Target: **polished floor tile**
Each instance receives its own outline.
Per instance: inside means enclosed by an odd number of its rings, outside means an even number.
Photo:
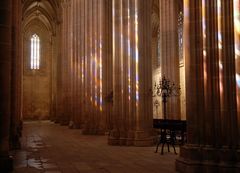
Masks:
[[[138,147],[116,146],[111,146],[107,145],[107,136],[82,135],[81,130],[71,129],[65,126],[61,126],[48,121],[35,121],[30,122],[24,122],[24,127],[22,141],[22,150],[14,152],[14,173],[175,173],[175,159],[178,157],[172,152],[166,152],[168,148],[165,148],[165,154],[155,153],[155,146],[151,147]]]

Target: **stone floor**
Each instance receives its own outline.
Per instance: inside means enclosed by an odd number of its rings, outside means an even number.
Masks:
[[[24,127],[22,141],[22,150],[14,152],[14,169],[13,173],[173,173],[175,169],[174,163],[177,156],[173,152],[171,147],[171,152],[166,152],[168,148],[165,148],[165,155],[160,155],[160,153],[154,153],[156,147],[141,147],[111,146],[107,145],[107,136],[95,136],[81,135],[81,131],[69,129],[65,126],[61,126],[48,121],[39,121],[35,122],[25,122]]]

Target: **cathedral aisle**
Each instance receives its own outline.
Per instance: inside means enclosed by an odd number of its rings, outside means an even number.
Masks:
[[[48,121],[36,121],[34,122],[24,122],[23,136],[21,140],[22,142],[22,150],[18,151],[14,154],[14,173],[153,173],[157,172],[168,173],[173,173],[175,169],[175,159],[178,157],[171,152],[161,156],[160,153],[154,153],[155,147],[131,147],[111,146],[107,145],[107,136],[93,136],[81,135],[81,130],[71,130],[67,127],[58,125]]]

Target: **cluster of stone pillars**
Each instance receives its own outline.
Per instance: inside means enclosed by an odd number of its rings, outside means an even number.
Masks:
[[[20,21],[21,17],[21,1],[17,0],[4,0],[0,2],[0,10],[1,14],[0,29],[0,52],[1,56],[0,63],[0,83],[1,87],[0,94],[1,98],[0,105],[0,170],[6,172],[10,171],[12,168],[12,158],[9,157],[9,150],[19,148],[20,146],[19,140],[21,129],[20,115],[21,111],[21,78],[19,77],[21,73],[21,46],[20,42],[21,36],[20,37],[21,23]]]
[[[129,145],[144,146],[153,144],[152,131],[152,97],[151,86],[152,82],[151,49],[151,5],[152,1],[136,0],[114,0],[112,6],[113,26],[112,24],[113,32],[113,108],[113,129],[110,133],[109,144],[116,145]]]
[[[68,124],[74,128],[81,128],[84,134],[103,134],[111,128],[110,115],[112,107],[112,103],[108,101],[107,97],[111,95],[112,89],[112,70],[111,28],[111,2],[104,0],[97,1],[91,0],[74,0],[70,1],[62,1],[62,14],[63,20],[61,24],[62,32],[62,39],[61,60],[58,68],[61,68],[61,74],[58,85],[58,91],[61,95],[59,100],[59,112],[56,119],[62,124]]]
[[[174,83],[178,85],[180,84],[179,56],[178,39],[178,16],[180,12],[179,3],[174,0],[160,0],[159,3],[160,23],[159,27],[160,37],[159,35],[160,43],[160,60],[161,74],[162,78],[164,76],[169,80]],[[181,119],[180,104],[180,97],[169,97],[167,100],[167,108],[166,115],[167,119]]]
[[[149,145],[153,143],[153,138],[151,137],[152,129],[151,72],[151,3],[140,0],[129,0],[113,1],[101,0],[97,1],[91,0],[62,1],[62,46],[60,67],[61,71],[61,75],[58,89],[61,94],[57,120],[63,124],[70,124],[72,127],[81,128],[84,134],[103,134],[110,131],[109,144],[130,145]]]
[[[237,111],[235,68],[234,33],[233,1],[227,0],[186,0],[184,6],[184,45],[186,69],[186,107],[188,128],[187,129],[187,144],[181,148],[180,155],[176,162],[177,171],[182,172],[239,172],[240,168],[239,125],[240,117]]]

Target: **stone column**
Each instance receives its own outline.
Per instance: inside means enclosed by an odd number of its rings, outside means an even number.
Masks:
[[[103,83],[103,77],[105,73],[104,69],[107,57],[105,56],[107,52],[108,40],[105,34],[109,33],[105,29],[109,28],[105,26],[107,14],[105,11],[108,3],[103,0],[97,1],[91,1],[85,2],[90,6],[85,9],[92,9],[88,11],[88,15],[83,17],[88,23],[89,29],[85,29],[86,34],[86,38],[89,39],[87,43],[87,53],[85,62],[87,65],[85,69],[88,80],[85,82],[86,86],[86,90],[89,90],[89,103],[86,108],[89,113],[86,114],[86,122],[85,127],[83,131],[84,134],[98,134],[100,135],[105,133],[106,127],[106,119],[105,106],[103,102],[103,88],[105,88],[105,83]]]
[[[137,8],[136,8],[138,16],[138,32],[136,32],[137,36],[136,42],[136,46],[138,46],[138,63],[136,60],[136,66],[138,69],[138,78],[136,74],[136,79],[139,79],[139,84],[137,81],[136,84],[136,125],[135,134],[134,145],[139,146],[144,146],[153,144],[152,131],[152,118],[153,120],[152,113],[152,95],[151,91],[152,85],[152,75],[151,52],[151,13],[152,1],[138,0],[136,3]],[[137,95],[139,93],[139,101]]]
[[[112,123],[113,123],[112,119],[113,101],[112,103],[113,85],[113,67],[112,62],[113,64],[112,54],[113,56],[112,49],[112,1],[105,1],[105,6],[104,15],[102,23],[102,35],[103,43],[102,47],[103,51],[102,57],[107,57],[102,59],[102,66],[103,80],[102,78],[103,86],[103,114],[105,114],[106,118],[106,130],[108,131],[112,129],[113,127]]]
[[[185,62],[186,84],[186,103],[187,123],[187,145],[181,148],[180,152],[180,156],[176,162],[176,170],[180,172],[191,172],[191,167],[193,173],[196,168],[192,168],[190,164],[192,160],[197,160],[200,158],[198,150],[200,149],[202,143],[204,143],[204,130],[201,128],[205,128],[204,121],[202,117],[203,112],[204,108],[204,77],[203,60],[204,62],[203,53],[202,14],[202,0],[186,0],[184,3],[184,48]],[[189,159],[189,162],[185,161]]]
[[[230,160],[238,164],[237,168],[234,168],[235,171],[238,172],[240,171],[240,165],[239,167],[240,161],[240,117],[238,114],[237,98],[236,87],[236,73],[237,69],[235,68],[235,64],[238,58],[234,49],[238,42],[234,38],[234,14],[233,16],[234,6],[233,1],[222,0],[221,5],[221,13],[222,19],[221,17],[222,43],[222,55],[221,59],[222,63],[222,82],[222,91],[220,87],[221,97],[221,121],[222,119],[221,131],[222,135],[221,136],[222,140],[220,142],[223,147],[223,151],[227,157],[222,157],[225,163]],[[238,7],[239,9],[239,2]]]
[[[58,58],[58,53],[60,49],[59,42],[59,23],[60,25],[59,19],[56,19],[54,22],[56,26],[55,29],[54,34],[53,32],[51,40],[52,39],[51,43],[52,47],[52,60],[51,66],[52,70],[51,71],[52,75],[51,76],[51,98],[50,115],[50,120],[54,122],[55,120],[56,122],[57,112],[57,99],[58,95],[57,90],[57,78],[58,74],[57,70]]]
[[[151,88],[152,82],[151,53],[151,9],[152,1],[136,0],[114,0],[113,3],[113,102],[114,120],[113,129],[110,133],[108,142],[112,145],[126,145],[145,146],[153,144],[153,138],[151,137],[152,119],[152,101]]]
[[[98,64],[97,57],[98,59],[97,50],[97,31],[99,26],[97,26],[97,11],[98,1],[94,1],[94,0],[92,2],[92,27],[91,50],[91,82],[92,80],[91,87],[91,96],[92,102],[91,107],[92,111],[90,123],[91,128],[90,133],[92,134],[96,134],[97,132],[97,122],[98,110],[97,106],[98,102],[97,93],[97,87],[98,89],[97,82],[98,78],[97,77],[98,73],[97,72],[97,62]]]
[[[123,123],[122,116],[122,90],[121,73],[122,75],[121,66],[121,53],[120,55],[121,48],[121,44],[119,40],[121,39],[121,28],[120,30],[121,24],[121,6],[122,0],[118,1],[119,0],[113,0],[112,4],[113,12],[113,63],[113,105],[114,103],[113,112],[113,128],[111,132],[110,131],[110,136],[107,142],[111,145],[118,145],[120,142],[120,137],[122,129],[121,124]]]
[[[137,85],[137,78],[140,78],[137,76],[136,57],[138,53],[137,50],[137,41],[138,35],[137,37],[138,20],[137,22],[138,17],[136,13],[137,11],[136,5],[137,1],[133,0],[131,0],[127,2],[129,7],[128,16],[128,36],[129,41],[128,46],[130,49],[128,57],[129,57],[129,63],[128,67],[129,71],[129,75],[128,79],[129,81],[128,85],[129,89],[129,98],[128,104],[130,105],[129,108],[130,115],[128,119],[128,134],[127,145],[134,145],[134,143],[136,124],[137,119],[136,116],[136,106],[137,94],[136,90],[138,86]]]
[[[105,39],[103,39],[102,34],[104,32],[102,23],[104,16],[105,1],[95,1],[81,1],[74,4],[80,8],[81,10],[75,15],[79,16],[79,27],[77,27],[81,29],[76,31],[76,36],[79,42],[77,44],[78,50],[77,55],[79,56],[76,61],[78,64],[76,71],[79,76],[75,77],[78,82],[79,89],[77,89],[76,93],[83,97],[78,101],[82,107],[80,107],[80,114],[84,115],[84,120],[79,121],[84,121],[83,134],[103,134],[105,131],[105,119],[102,112],[103,108],[102,99],[102,66],[103,54],[103,44],[105,44]]]
[[[62,101],[61,105],[62,109],[61,115],[60,122],[61,125],[69,123],[65,122],[66,112],[66,108],[65,104],[66,100],[66,88],[65,84],[66,74],[66,46],[67,38],[66,40],[67,30],[67,14],[66,10],[67,2],[65,1],[64,0],[62,5],[63,15],[63,23],[62,40],[62,55],[61,60],[62,60],[61,64],[62,78],[61,77],[62,83],[62,96],[61,101]]]
[[[222,65],[220,69],[221,76],[220,80],[221,80],[220,86],[221,108],[221,135],[221,139],[220,144],[224,146],[228,149],[235,148],[240,144],[238,140],[240,138],[238,129],[240,128],[237,123],[238,121],[237,113],[236,90],[236,83],[235,72],[236,74],[235,65],[235,55],[234,48],[235,50],[234,35],[234,26],[233,5],[233,1],[222,0],[221,7],[221,28],[222,42],[221,57],[220,61]]]
[[[11,149],[19,149],[21,145],[20,143],[21,129],[22,124],[21,123],[21,81],[22,69],[21,65],[22,60],[20,48],[21,48],[21,31],[21,2],[18,0],[14,0],[14,2],[12,8],[13,13],[12,18],[12,30],[13,28],[12,37],[12,81],[11,86],[12,84],[11,93],[11,114],[10,145]]]
[[[60,7],[58,7],[57,10],[57,15],[58,17],[53,21],[55,25],[55,30],[53,34],[52,35],[52,66],[52,74],[51,78],[52,82],[52,95],[52,102],[50,116],[51,114],[50,120],[54,122],[56,122],[57,121],[60,114],[58,113],[59,111],[59,107],[58,109],[59,103],[59,90],[58,92],[59,86],[59,77],[61,74],[59,67],[60,58],[61,46],[61,23],[62,23]]]
[[[106,109],[106,104],[104,100],[104,96],[106,95],[105,89],[107,84],[107,82],[103,80],[108,80],[104,77],[106,77],[106,72],[104,68],[106,68],[106,64],[109,58],[108,51],[109,42],[108,38],[109,32],[109,19],[108,21],[109,13],[109,4],[108,2],[104,0],[100,0],[98,4],[97,17],[98,15],[97,22],[98,30],[97,34],[98,46],[98,74],[98,115],[97,123],[98,121],[97,130],[97,134],[105,134],[107,125],[106,118],[107,118]]]
[[[161,76],[163,77],[164,76],[171,81],[178,85],[180,85],[179,59],[178,44],[178,16],[179,12],[178,3],[174,0],[161,0],[159,1],[160,23],[160,58]],[[171,97],[167,98],[167,104],[166,102],[167,110],[166,115],[167,119],[181,119],[180,104],[180,97]]]
[[[78,1],[74,0],[72,1],[71,10],[71,33],[71,37],[70,41],[72,45],[71,52],[72,57],[70,61],[71,61],[69,79],[70,77],[71,83],[71,108],[72,106],[71,115],[72,117],[69,125],[71,129],[72,128],[80,128],[81,121],[80,123],[81,116],[79,113],[81,108],[79,106],[79,88],[78,88],[80,80],[80,76],[78,76],[79,70],[80,70],[79,65],[80,57],[80,49],[78,46],[78,41],[80,41],[79,32],[80,24],[79,26],[81,16],[79,15],[81,10],[79,5],[81,3]]]
[[[90,129],[89,134],[95,134],[95,128],[96,124],[95,120],[96,112],[96,108],[95,103],[96,105],[95,94],[95,75],[96,77],[95,70],[95,42],[96,20],[95,21],[96,13],[96,1],[92,0],[92,8],[90,20],[92,21],[91,25],[91,29],[90,36],[91,34],[90,54],[89,59],[90,57],[90,77],[91,83],[90,87],[91,87],[90,91],[91,95],[90,101],[91,101],[90,107],[91,111],[89,125],[90,125]]]
[[[72,89],[73,80],[72,69],[72,59],[73,61],[72,52],[73,54],[72,40],[73,36],[72,35],[72,10],[73,0],[68,0],[66,11],[67,21],[67,32],[65,36],[66,36],[66,48],[65,46],[66,52],[66,56],[64,57],[66,60],[66,73],[65,84],[66,88],[65,89],[66,95],[66,99],[65,103],[66,109],[65,116],[66,120],[65,122],[68,126],[72,115],[72,106],[73,102]]]
[[[56,65],[56,74],[57,78],[56,85],[57,90],[56,95],[56,114],[55,123],[60,123],[62,117],[63,109],[63,70],[63,59],[64,37],[63,39],[64,33],[64,4],[62,1],[61,4],[59,8],[59,19],[57,27],[57,34],[55,35],[58,35],[57,40],[58,53],[56,59],[57,64]]]
[[[84,26],[86,18],[85,14],[85,10],[88,10],[86,9],[85,8],[85,0],[81,0],[78,5],[79,9],[81,9],[77,11],[80,12],[78,23],[78,28],[80,28],[80,30],[78,30],[78,34],[80,38],[78,41],[78,59],[79,57],[78,66],[79,70],[78,71],[79,82],[78,89],[78,100],[79,98],[78,106],[80,106],[80,110],[78,114],[80,116],[79,118],[81,129],[84,125],[84,123],[85,107],[84,105],[86,102],[84,86],[85,74],[84,76],[85,70],[85,63],[86,63],[84,59],[85,57],[85,47],[86,42],[85,42],[85,28]],[[85,44],[83,44],[81,43],[85,43]]]
[[[66,114],[69,118],[68,126],[70,126],[71,123],[72,125],[73,111],[73,74],[74,70],[73,69],[73,35],[72,22],[73,18],[72,16],[73,8],[72,10],[73,1],[75,0],[70,0],[68,6],[67,11],[68,25],[68,33],[66,34],[67,40],[67,56],[65,57],[67,60],[67,65],[66,63],[67,69],[67,76],[66,81],[65,81],[67,86],[66,88],[67,96],[67,100],[65,103],[67,107],[67,112]]]
[[[240,5],[240,0],[234,0],[234,14],[239,14],[235,16],[234,17],[234,21],[235,37],[234,41],[235,39],[235,62],[236,70],[237,88],[237,105],[238,123],[239,128],[240,126],[240,85],[239,81],[240,73],[240,29],[238,23],[240,23],[240,8],[239,3]],[[240,134],[240,127],[238,133]],[[239,144],[240,142],[240,137],[239,139]]]
[[[70,54],[71,58],[70,59],[70,65],[69,74],[71,89],[70,94],[71,92],[70,97],[71,106],[70,117],[69,128],[76,128],[76,120],[75,107],[75,103],[76,95],[75,91],[76,75],[75,76],[76,70],[75,66],[76,64],[76,46],[75,42],[76,34],[75,27],[76,21],[75,23],[76,14],[75,16],[76,1],[74,0],[72,0],[70,10],[70,19],[71,25],[70,30],[71,28],[70,36],[71,40],[70,38],[71,45],[70,43],[71,48],[70,49],[71,53]]]
[[[88,12],[88,5],[89,1],[86,1],[84,0],[84,5],[83,9],[84,13],[84,34],[84,43],[85,41],[84,48],[84,84],[83,88],[84,96],[83,94],[84,99],[83,104],[84,113],[83,128],[83,134],[85,130],[86,132],[88,127],[87,121],[88,117],[88,108],[89,100],[88,95],[89,95],[87,87],[88,87],[88,69],[88,53],[89,37],[88,38],[89,33],[89,29],[88,21],[89,23]]]
[[[231,172],[236,173],[240,171],[239,157],[240,153],[238,142],[239,136],[238,131],[236,107],[235,69],[234,54],[233,43],[234,45],[233,24],[233,8],[232,1],[203,0],[186,0],[184,6],[184,28],[186,71],[186,85],[187,127],[187,145],[181,147],[180,156],[176,162],[176,167],[177,171],[186,173],[191,172]],[[222,37],[216,37],[216,33],[220,33]],[[222,18],[218,20],[221,13]],[[221,5],[220,12],[218,8]],[[221,4],[216,4],[220,2]]]
[[[134,136],[129,134],[131,126],[130,127],[129,121],[129,117],[131,113],[130,110],[131,109],[130,104],[129,98],[131,90],[130,87],[131,80],[130,75],[131,71],[130,64],[130,36],[130,1],[126,0],[128,1],[122,1],[121,8],[121,38],[120,36],[121,42],[121,59],[122,63],[121,66],[122,90],[122,116],[123,120],[122,124],[123,124],[122,130],[124,131],[123,135],[124,144],[127,145],[133,145],[132,138]]]
[[[63,19],[62,30],[62,43],[61,70],[61,83],[62,87],[61,96],[61,105],[62,109],[59,121],[61,125],[68,125],[71,113],[71,102],[70,98],[71,92],[71,88],[70,81],[71,83],[70,77],[71,53],[71,31],[70,12],[71,2],[70,0],[66,0],[62,2],[62,15]]]
[[[75,119],[75,124],[74,122],[75,127],[73,128],[80,128],[81,126],[81,115],[80,110],[81,112],[80,102],[79,104],[80,97],[79,92],[80,94],[80,88],[81,76],[77,74],[79,74],[81,62],[81,54],[80,56],[81,49],[79,49],[78,44],[78,40],[82,39],[81,38],[79,34],[80,32],[80,27],[83,27],[78,24],[80,23],[79,18],[81,21],[81,14],[80,16],[81,9],[80,5],[81,1],[78,1],[76,0],[74,6],[74,15],[73,13],[74,18],[73,25],[74,29],[73,40],[75,45],[74,48],[74,69],[75,67],[74,78],[74,99],[73,108]]]
[[[61,81],[61,85],[60,83],[61,88],[60,93],[61,93],[60,102],[61,104],[60,109],[61,109],[59,117],[59,123],[62,125],[68,125],[69,121],[69,119],[66,113],[67,111],[67,104],[66,106],[67,100],[67,88],[66,84],[67,72],[67,49],[68,45],[67,41],[68,41],[67,37],[68,29],[68,18],[67,11],[68,1],[66,0],[67,1],[63,1],[61,5],[62,5],[62,23],[61,42],[61,63],[60,61],[61,75],[60,79]]]
[[[58,49],[57,63],[56,68],[57,66],[56,73],[57,79],[56,86],[57,90],[56,99],[56,114],[55,123],[60,123],[60,121],[62,116],[63,108],[62,103],[63,93],[62,95],[63,87],[62,82],[63,70],[62,66],[63,50],[63,33],[64,29],[63,20],[63,10],[62,5],[61,3],[61,8],[58,10],[60,11],[59,14],[61,15],[60,20],[57,27],[59,36],[58,39],[58,45],[56,46],[60,47]]]
[[[217,24],[218,17],[216,12],[217,10],[217,0],[211,0],[213,1],[206,0],[202,7],[204,11],[202,15],[203,15],[203,27],[205,24],[206,29],[203,29],[203,52],[204,60],[203,64],[204,68],[204,87],[205,107],[204,120],[205,124],[204,133],[204,143],[209,146],[216,144],[217,146],[220,138],[218,129],[217,124],[220,125],[219,113],[220,107],[219,72],[219,60],[218,41],[218,37],[216,37],[216,33],[218,33],[218,22]]]
[[[9,140],[10,120],[11,112],[10,108],[11,100],[11,73],[12,45],[11,47],[12,41],[12,5],[12,1],[10,0],[3,0],[1,1],[0,2],[0,10],[1,14],[0,27],[1,30],[0,35],[1,40],[0,43],[0,52],[1,56],[0,63],[0,82],[1,86],[0,95],[1,100],[0,107],[0,170],[4,172],[9,172],[12,168],[12,158],[9,157]]]
[[[85,119],[84,126],[83,131],[82,129],[83,134],[90,134],[91,124],[92,109],[91,107],[92,103],[91,98],[92,97],[91,92],[91,58],[92,40],[92,0],[87,0],[89,1],[85,1],[85,19],[86,17],[85,24],[85,81],[84,79],[85,85]]]
[[[75,36],[73,36],[76,45],[75,46],[75,71],[76,69],[75,76],[76,83],[75,86],[75,101],[74,105],[75,115],[75,123],[76,127],[81,128],[82,126],[82,112],[83,104],[81,103],[81,99],[83,99],[82,90],[82,73],[81,75],[82,67],[82,60],[83,50],[82,48],[84,44],[81,43],[85,42],[82,40],[82,31],[84,24],[81,24],[81,23],[84,19],[85,18],[81,15],[85,12],[84,11],[82,8],[83,4],[83,0],[80,1],[76,0],[75,3],[75,15],[74,13],[75,21]]]

